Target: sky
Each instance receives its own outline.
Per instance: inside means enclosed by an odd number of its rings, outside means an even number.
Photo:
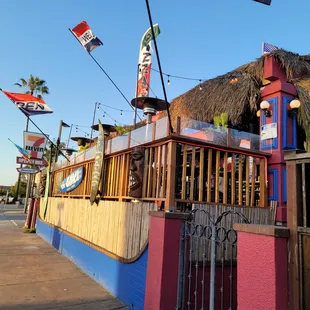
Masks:
[[[96,113],[96,118],[105,123],[114,124],[114,120],[123,124],[132,124],[133,116],[127,103],[79,44],[68,30],[84,20],[89,24],[93,32],[104,44],[91,53],[111,77],[129,100],[135,96],[136,76],[140,41],[143,34],[150,26],[144,0],[97,1],[61,0],[48,1],[34,0],[0,0],[1,7],[0,14],[1,43],[0,54],[0,89],[15,92],[23,92],[13,84],[21,78],[27,79],[31,74],[45,80],[51,94],[43,98],[53,110],[54,114],[35,116],[31,119],[47,134],[53,138],[57,137],[60,119],[69,124],[80,125],[78,133],[73,126],[72,135],[85,135],[81,130],[89,133],[96,101],[124,111],[121,118],[120,111],[102,107],[107,114],[100,109]],[[308,38],[310,1],[306,0],[272,0],[271,6],[266,6],[250,0],[149,0],[154,24],[159,23],[161,31],[157,41],[163,72],[172,75],[182,76],[204,80],[221,75],[261,56],[261,45],[263,41],[300,54],[310,54],[310,42]],[[16,158],[19,154],[8,138],[22,146],[26,120],[25,117],[5,95],[0,93],[0,185],[12,185],[17,181]],[[169,101],[197,85],[197,81],[192,81],[170,78],[171,84],[166,89]],[[159,73],[151,72],[151,86],[156,96],[163,98]],[[69,129],[63,129],[62,141],[67,141],[69,134]],[[158,69],[155,53],[153,59],[153,68]],[[29,131],[37,132],[36,128],[30,124]],[[76,146],[72,140],[71,146]]]

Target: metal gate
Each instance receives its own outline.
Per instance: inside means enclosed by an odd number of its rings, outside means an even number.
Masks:
[[[237,308],[236,303],[236,275],[237,241],[237,233],[233,228],[233,224],[238,223],[249,223],[248,219],[242,214],[234,210],[228,210],[216,217],[212,217],[208,211],[198,208],[191,211],[188,218],[183,225],[181,235],[179,269],[178,296],[176,309],[201,309],[212,310],[216,309],[227,310],[232,310]]]

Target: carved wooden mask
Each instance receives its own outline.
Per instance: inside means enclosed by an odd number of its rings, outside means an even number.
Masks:
[[[129,196],[132,197],[137,198],[141,198],[142,196],[143,179],[144,165],[144,148],[142,147],[135,147],[132,152],[130,156],[130,160],[129,189]]]

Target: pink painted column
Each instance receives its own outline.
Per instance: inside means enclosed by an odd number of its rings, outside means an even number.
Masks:
[[[261,101],[265,100],[269,102],[272,115],[268,118],[261,110],[260,126],[272,123],[277,123],[277,138],[266,140],[261,142],[261,151],[270,152],[271,156],[268,160],[268,201],[274,200],[278,202],[278,207],[276,220],[280,222],[286,222],[287,218],[286,201],[287,201],[286,188],[286,167],[284,159],[284,150],[297,149],[297,121],[296,116],[290,117],[288,114],[289,108],[289,104],[296,96],[296,89],[292,84],[287,82],[286,75],[278,62],[272,57],[266,57],[264,65],[264,78],[271,82],[261,90]]]
[[[148,260],[144,310],[168,310],[175,309],[177,302],[178,273],[179,263],[179,253],[181,230],[182,224],[188,215],[188,214],[177,213],[159,212],[150,212],[150,226],[149,237]]]
[[[273,310],[288,310],[288,245],[289,229],[285,227],[243,224],[235,224],[234,227],[238,232],[237,272],[237,298],[238,310],[260,310],[264,309]]]

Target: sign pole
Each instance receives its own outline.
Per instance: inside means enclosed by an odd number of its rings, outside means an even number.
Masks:
[[[30,186],[31,182],[31,175],[28,175],[27,178],[26,195],[25,197],[24,212],[26,215],[28,207],[28,202],[29,198],[31,185]],[[24,131],[28,132],[29,124],[29,118],[27,115],[26,120],[26,130]],[[19,177],[20,179],[21,174],[20,172]],[[21,167],[22,169],[22,164]]]
[[[14,198],[13,202],[14,201],[15,203],[18,199],[18,195],[20,184],[21,177],[21,173],[19,173],[18,178],[17,184],[16,191]],[[26,129],[24,130],[28,131],[29,123],[29,117],[26,117]],[[23,166],[23,164],[21,164],[20,167],[21,169]],[[25,209],[24,210],[25,212]]]

